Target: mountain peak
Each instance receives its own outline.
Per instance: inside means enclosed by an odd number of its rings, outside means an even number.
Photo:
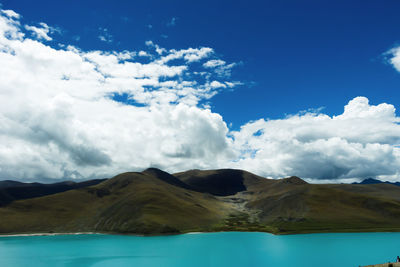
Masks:
[[[154,167],[150,167],[146,169],[142,172],[144,173],[157,174],[170,174],[160,169]]]
[[[282,180],[283,183],[298,185],[308,184],[307,182],[300,178],[296,176],[290,176],[292,177],[284,178]]]
[[[145,174],[152,176],[153,176],[165,182],[175,186],[181,187],[186,189],[190,189],[190,186],[180,180],[174,176],[168,173],[157,168],[148,168],[142,172]]]
[[[383,183],[383,182],[377,179],[371,178],[367,178],[365,179],[361,182],[359,183],[362,184],[376,184]]]

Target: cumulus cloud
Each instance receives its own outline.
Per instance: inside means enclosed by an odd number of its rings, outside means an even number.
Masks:
[[[214,88],[225,88],[228,87],[224,84],[220,82],[216,81],[212,81],[210,84],[211,87]]]
[[[212,59],[214,60],[210,60],[204,63],[203,66],[207,68],[213,68],[218,66],[222,66],[226,64],[226,62],[222,60],[218,60]]]
[[[152,55],[147,52],[142,50],[138,52],[138,56],[143,57],[152,57],[150,56]]]
[[[242,126],[240,130],[232,133],[235,140],[234,145],[236,150],[241,151],[241,158],[231,166],[241,166],[267,176],[278,177],[293,175],[314,179],[325,179],[379,177],[396,178],[400,173],[400,118],[396,116],[394,106],[388,104],[370,105],[368,99],[364,97],[357,97],[349,102],[345,107],[343,113],[337,116],[330,116],[320,113],[312,113],[308,112],[294,115],[278,120],[266,120],[262,119],[248,123]]]
[[[39,27],[33,26],[25,25],[25,29],[31,32],[32,32],[33,36],[37,38],[38,39],[49,41],[53,40],[52,39],[48,34],[54,31],[54,29],[50,27],[45,23],[41,22],[40,24],[39,22]]]
[[[139,170],[151,166],[157,166],[172,171],[194,168],[206,168],[217,167],[234,154],[231,148],[231,140],[227,137],[228,129],[221,116],[198,106],[199,102],[209,98],[217,92],[212,83],[217,74],[209,70],[206,80],[198,82],[190,63],[207,59],[210,48],[193,48],[181,50],[167,50],[149,41],[149,51],[84,51],[68,44],[57,49],[42,42],[49,39],[45,30],[41,32],[20,24],[19,15],[6,11],[0,15],[0,97],[0,179],[108,177],[122,171]],[[37,34],[34,39],[24,36],[23,29],[33,30]],[[135,60],[137,55],[148,58],[148,63],[140,63]],[[120,102],[116,96],[125,95],[128,101]],[[172,59],[183,59],[183,62],[172,62]],[[43,24],[41,29],[50,29]],[[220,82],[231,82],[227,79]]]
[[[342,114],[331,116],[324,114],[319,110],[304,112],[275,120],[261,119],[247,123],[237,131],[229,131],[226,123],[220,115],[211,111],[207,101],[221,90],[228,90],[242,83],[230,80],[230,71],[235,65],[218,58],[212,48],[206,47],[167,50],[150,41],[146,42],[147,49],[139,51],[85,51],[67,44],[58,49],[45,43],[46,38],[30,38],[24,35],[25,26],[20,21],[21,16],[10,11],[2,11],[0,17],[0,106],[0,179],[57,178],[81,178],[108,177],[124,171],[139,170],[152,166],[156,166],[172,172],[196,168],[204,169],[229,167],[246,169],[261,175],[276,178],[295,174],[304,178],[328,180],[373,177],[396,180],[400,173],[400,119],[396,115],[394,106],[386,103],[371,105],[366,97],[357,97],[346,105]]]
[[[202,47],[200,48],[191,48],[178,50],[172,49],[167,52],[169,52],[167,56],[162,57],[158,62],[159,63],[164,64],[174,60],[184,59],[187,63],[190,63],[197,62],[206,58],[207,58],[214,53],[214,49],[207,47]],[[165,51],[162,51],[157,53],[161,54]]]
[[[19,19],[20,17],[20,15],[14,11],[12,10],[1,10],[1,14],[2,13],[8,17],[11,18]]]

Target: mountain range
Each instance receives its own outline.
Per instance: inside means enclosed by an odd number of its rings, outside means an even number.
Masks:
[[[54,184],[24,183],[12,181],[0,181],[0,234],[24,233],[81,232],[118,233],[151,235],[193,232],[228,231],[258,231],[280,234],[328,232],[400,231],[400,187],[394,184],[382,183],[338,184],[310,184],[296,176],[280,179],[267,179],[243,170],[226,169],[214,170],[193,170],[172,174],[151,167],[142,172],[131,172],[123,173],[109,179],[92,180],[78,183],[64,182]]]
[[[372,178],[368,178],[358,183],[356,182],[352,183],[355,184],[378,184],[382,183],[396,185],[396,186],[400,186],[400,182],[393,182],[385,181],[381,181],[377,179]]]

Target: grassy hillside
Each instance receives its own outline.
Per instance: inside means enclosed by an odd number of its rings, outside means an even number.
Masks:
[[[38,198],[16,201],[0,209],[0,233],[25,232],[96,231],[103,232],[136,233],[151,234],[164,233],[171,233],[183,231],[196,231],[205,229],[221,220],[227,213],[225,204],[219,201],[211,195],[188,190],[169,183],[146,172],[140,173],[124,173],[97,185]]]
[[[280,233],[329,232],[344,231],[400,231],[400,187],[388,184],[324,185],[309,184],[297,177],[275,180],[263,178],[242,170],[211,170],[207,171],[193,170],[172,175],[157,169],[149,169],[141,173],[137,172],[123,173],[101,183],[63,192],[40,197],[11,201],[0,208],[0,233],[59,232],[75,232],[88,231],[118,233],[150,234],[179,233],[194,231],[262,231]]]

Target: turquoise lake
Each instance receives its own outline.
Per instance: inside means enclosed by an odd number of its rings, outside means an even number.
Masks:
[[[89,235],[32,236],[26,237],[0,237],[0,266],[75,266],[119,266],[182,267],[216,267],[227,266],[232,267],[255,266],[270,267],[294,266],[298,267],[303,266],[311,267],[316,266],[333,266],[338,267],[355,266],[394,261],[397,255],[400,255],[400,233],[364,233],[312,234],[277,236],[265,233],[223,232],[221,233],[189,234],[168,236],[150,237],[125,236],[121,235],[103,235],[99,234]]]

